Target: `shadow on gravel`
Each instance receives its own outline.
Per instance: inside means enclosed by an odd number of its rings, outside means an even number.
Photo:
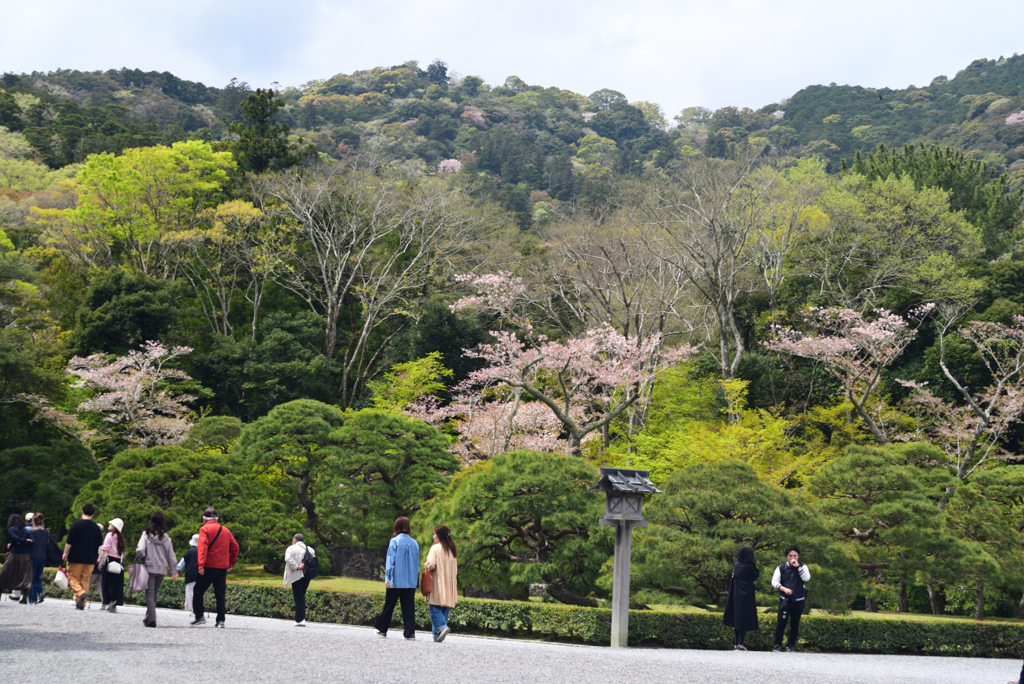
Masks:
[[[40,652],[73,651],[137,651],[140,647],[146,649],[181,648],[181,643],[128,642],[113,640],[107,635],[81,633],[70,635],[66,632],[31,631],[21,632],[6,630],[0,633],[0,651],[36,651]]]

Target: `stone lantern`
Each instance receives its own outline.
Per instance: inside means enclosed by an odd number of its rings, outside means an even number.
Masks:
[[[644,527],[648,524],[642,515],[643,498],[646,493],[661,493],[648,478],[649,471],[602,467],[600,480],[589,490],[606,492],[606,513],[599,523],[603,525],[615,525],[615,531],[611,640],[611,647],[626,647],[628,640],[631,540],[632,527]]]

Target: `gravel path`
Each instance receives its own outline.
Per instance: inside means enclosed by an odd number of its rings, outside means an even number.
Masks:
[[[75,611],[71,602],[48,599],[40,606],[18,605],[4,597],[0,603],[0,648],[4,682],[71,682],[75,684],[148,681],[243,682],[481,682],[657,682],[732,683],[808,682],[836,684],[965,683],[1002,683],[1017,679],[1020,661],[987,659],[646,649],[618,649],[452,635],[442,644],[434,644],[428,632],[419,632],[415,641],[404,641],[400,630],[392,629],[387,639],[378,639],[370,628],[323,624],[297,628],[289,621],[227,615],[227,629],[188,626],[190,616],[181,611],[159,609],[157,630],[142,627],[142,607],[124,606],[114,615],[97,610]]]

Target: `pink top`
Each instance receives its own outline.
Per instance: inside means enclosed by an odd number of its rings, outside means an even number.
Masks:
[[[105,552],[108,556],[116,558],[121,558],[121,554],[118,550],[117,545],[117,538],[115,534],[108,532],[100,549],[101,552]]]

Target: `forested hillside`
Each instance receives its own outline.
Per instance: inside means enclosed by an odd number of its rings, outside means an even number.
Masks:
[[[974,62],[954,77],[903,90],[817,85],[759,109],[690,107],[676,114],[608,89],[585,95],[508,78],[500,85],[412,62],[266,90],[235,80],[220,89],[138,70],[5,74],[0,81],[0,497],[5,513],[43,510],[58,534],[87,500],[135,535],[155,508],[166,511],[176,545],[186,543],[201,510],[214,503],[240,539],[246,562],[264,562],[302,526],[319,544],[381,550],[396,515],[408,515],[419,535],[444,522],[460,541],[460,578],[477,589],[521,598],[538,581],[559,601],[592,605],[610,589],[610,537],[596,524],[602,503],[585,490],[600,464],[647,469],[664,494],[650,502],[651,527],[637,534],[633,587],[643,601],[720,604],[738,543],[771,560],[795,541],[813,566],[819,607],[1024,615],[1021,505],[1024,394],[1024,57]]]

